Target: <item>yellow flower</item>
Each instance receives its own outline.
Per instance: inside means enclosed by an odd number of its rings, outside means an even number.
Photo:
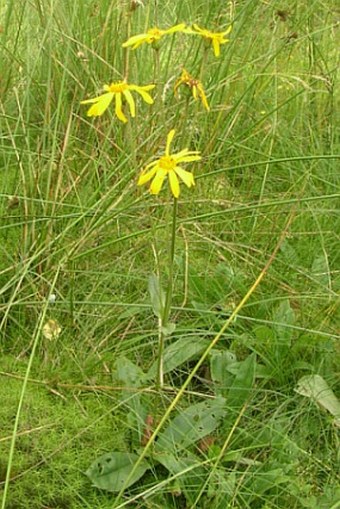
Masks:
[[[209,111],[210,109],[203,87],[201,81],[192,77],[184,68],[180,77],[176,82],[174,88],[174,93],[176,97],[178,94],[178,89],[182,84],[190,88],[193,96],[196,101],[199,96],[205,108]]]
[[[119,120],[126,123],[127,119],[122,110],[122,96],[125,98],[129,106],[130,112],[132,117],[135,117],[135,101],[130,91],[136,91],[143,99],[146,103],[151,104],[154,102],[148,91],[152,90],[156,86],[152,84],[144,86],[132,85],[128,84],[124,81],[112,83],[103,87],[105,93],[95,98],[81,101],[81,104],[93,104],[87,112],[87,116],[99,116],[103,114],[109,106],[114,97],[115,99],[115,112]]]
[[[193,174],[181,168],[178,164],[181,163],[197,161],[201,159],[198,151],[190,151],[186,148],[175,154],[170,154],[170,145],[173,139],[176,130],[171,130],[168,135],[166,144],[165,155],[153,162],[147,165],[140,176],[137,185],[142,185],[152,180],[150,188],[150,192],[153,194],[158,194],[162,187],[165,178],[168,176],[171,190],[174,197],[177,199],[180,193],[179,181],[178,176],[188,188],[195,185]]]
[[[225,38],[226,35],[229,34],[232,29],[232,26],[229,26],[227,30],[223,32],[211,32],[208,30],[200,28],[197,24],[192,25],[196,31],[191,33],[196,33],[200,35],[208,41],[212,43],[215,56],[218,57],[220,54],[220,45],[227,43],[230,40]]]
[[[162,30],[156,27],[148,30],[144,33],[130,37],[127,41],[122,44],[123,48],[127,47],[132,46],[132,50],[137,48],[144,43],[151,44],[158,42],[162,37],[163,35],[170,34],[177,32],[183,31],[186,29],[186,25],[183,22],[170,28],[166,30]]]

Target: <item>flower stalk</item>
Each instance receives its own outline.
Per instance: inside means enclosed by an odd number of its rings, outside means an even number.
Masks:
[[[164,384],[163,356],[165,339],[168,334],[167,330],[169,325],[169,319],[171,310],[173,287],[173,277],[174,259],[175,249],[178,203],[177,197],[173,197],[173,205],[172,222],[170,244],[168,266],[168,276],[166,293],[165,298],[165,302],[159,322],[159,343],[158,354],[157,377],[157,381],[156,383],[158,388],[162,388]]]

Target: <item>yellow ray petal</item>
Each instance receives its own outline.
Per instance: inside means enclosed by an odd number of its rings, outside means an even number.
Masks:
[[[123,94],[127,101],[129,105],[131,115],[134,119],[135,115],[135,103],[131,93],[129,90],[125,90],[123,93]]]
[[[137,43],[138,45],[143,43],[147,41],[150,37],[149,34],[145,33],[143,33],[131,37],[126,41],[122,44],[122,47],[127,47],[135,45]]]
[[[183,23],[176,25],[168,29],[163,31],[164,34],[169,34],[184,30],[186,27],[187,26]]]
[[[127,118],[126,117],[123,113],[122,108],[122,97],[121,93],[116,93],[115,96],[115,112],[119,120],[120,120],[125,123],[127,122]]]
[[[152,182],[150,188],[150,192],[153,194],[157,194],[159,193],[161,189],[166,175],[166,171],[162,169],[158,169],[157,173]]]
[[[175,130],[173,129],[172,129],[167,136],[167,140],[165,152],[165,155],[168,156],[170,152],[170,146],[175,134]]]
[[[212,42],[215,56],[218,57],[220,56],[220,45],[217,39],[213,37]]]
[[[224,36],[225,36],[229,34],[230,33],[232,29],[232,25],[231,25],[227,28],[228,29],[221,34]]]
[[[176,163],[188,162],[192,162],[201,160],[202,159],[200,155],[188,155],[177,158],[176,159]]]
[[[103,94],[94,98],[88,99],[81,101],[80,100],[80,104],[88,104],[95,103],[101,100],[107,96],[107,93]]]
[[[139,177],[137,184],[138,185],[142,185],[146,183],[152,179],[158,170],[158,168],[156,167],[151,170],[147,172],[144,171]]]
[[[181,179],[185,184],[186,186],[190,188],[190,187],[195,185],[194,178],[193,174],[179,167],[176,167],[175,170],[176,173]]]
[[[153,98],[151,97],[149,93],[144,90],[146,89],[150,90],[156,87],[154,86],[156,85],[151,85],[143,87],[140,87],[136,85],[131,85],[130,88],[130,90],[136,91],[143,99],[147,104],[153,104],[154,102]]]
[[[99,101],[92,105],[92,106],[88,111],[86,115],[90,117],[95,116],[99,116],[103,114],[109,106],[114,96],[114,94],[108,93],[101,96],[100,97]]]
[[[191,161],[192,160],[199,160],[201,159],[199,151],[190,151],[186,148],[175,154],[172,154],[173,159],[177,162],[187,162]],[[197,157],[200,159],[191,159],[188,161],[187,160],[186,158],[185,160],[183,159],[187,157]]]
[[[180,188],[178,178],[175,172],[176,171],[170,171],[169,174],[169,178],[170,186],[172,193],[175,198],[178,198],[180,193]]]

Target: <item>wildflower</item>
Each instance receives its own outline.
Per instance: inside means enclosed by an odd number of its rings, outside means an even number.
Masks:
[[[168,176],[171,190],[174,197],[177,199],[180,193],[179,181],[178,177],[182,180],[187,187],[195,186],[193,174],[181,168],[178,164],[181,163],[197,161],[201,159],[198,151],[190,151],[186,148],[177,153],[173,154],[170,153],[170,145],[173,139],[176,130],[171,130],[168,135],[166,144],[165,155],[153,162],[147,165],[140,176],[137,185],[142,185],[152,180],[150,188],[150,192],[153,194],[158,194],[162,187],[165,178]]]
[[[144,43],[151,44],[157,43],[164,35],[171,34],[177,32],[181,32],[185,31],[186,27],[185,23],[181,23],[170,28],[166,30],[162,30],[156,27],[148,30],[144,33],[130,37],[127,41],[122,44],[123,48],[127,47],[132,46],[132,49],[136,49]]]
[[[122,96],[125,98],[129,106],[130,112],[132,117],[135,117],[135,101],[130,91],[136,91],[143,99],[146,103],[151,104],[154,102],[148,91],[152,90],[156,86],[153,84],[142,86],[129,84],[124,81],[112,83],[103,87],[105,93],[95,98],[81,101],[81,104],[87,104],[94,103],[87,112],[87,116],[99,116],[103,114],[109,106],[114,97],[115,99],[115,112],[119,120],[126,123],[127,119],[122,110]]]
[[[43,335],[46,339],[51,340],[57,339],[61,332],[61,328],[57,321],[53,320],[54,319],[49,319],[44,325],[42,329],[42,331]]]
[[[180,77],[176,82],[174,88],[174,93],[176,97],[178,94],[178,89],[182,84],[190,88],[193,96],[196,101],[199,96],[205,108],[209,111],[210,109],[203,87],[201,81],[192,77],[184,68]]]
[[[200,35],[208,41],[212,43],[213,48],[215,56],[218,57],[220,54],[220,45],[227,43],[230,40],[225,38],[226,35],[229,34],[232,29],[232,26],[229,26],[227,30],[223,32],[212,32],[208,30],[200,28],[196,23],[193,26],[195,30],[190,33],[196,33]]]

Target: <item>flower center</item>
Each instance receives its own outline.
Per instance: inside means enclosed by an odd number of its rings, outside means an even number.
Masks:
[[[156,40],[160,39],[162,34],[161,33],[160,29],[156,28],[151,28],[153,29],[149,29],[147,33],[152,36],[154,40]]]
[[[176,162],[173,157],[169,156],[162,156],[159,161],[159,166],[164,170],[168,172],[170,172],[174,170],[176,166]]]
[[[128,84],[124,82],[119,82],[117,83],[111,83],[108,88],[108,91],[112,93],[121,93],[128,89]]]

